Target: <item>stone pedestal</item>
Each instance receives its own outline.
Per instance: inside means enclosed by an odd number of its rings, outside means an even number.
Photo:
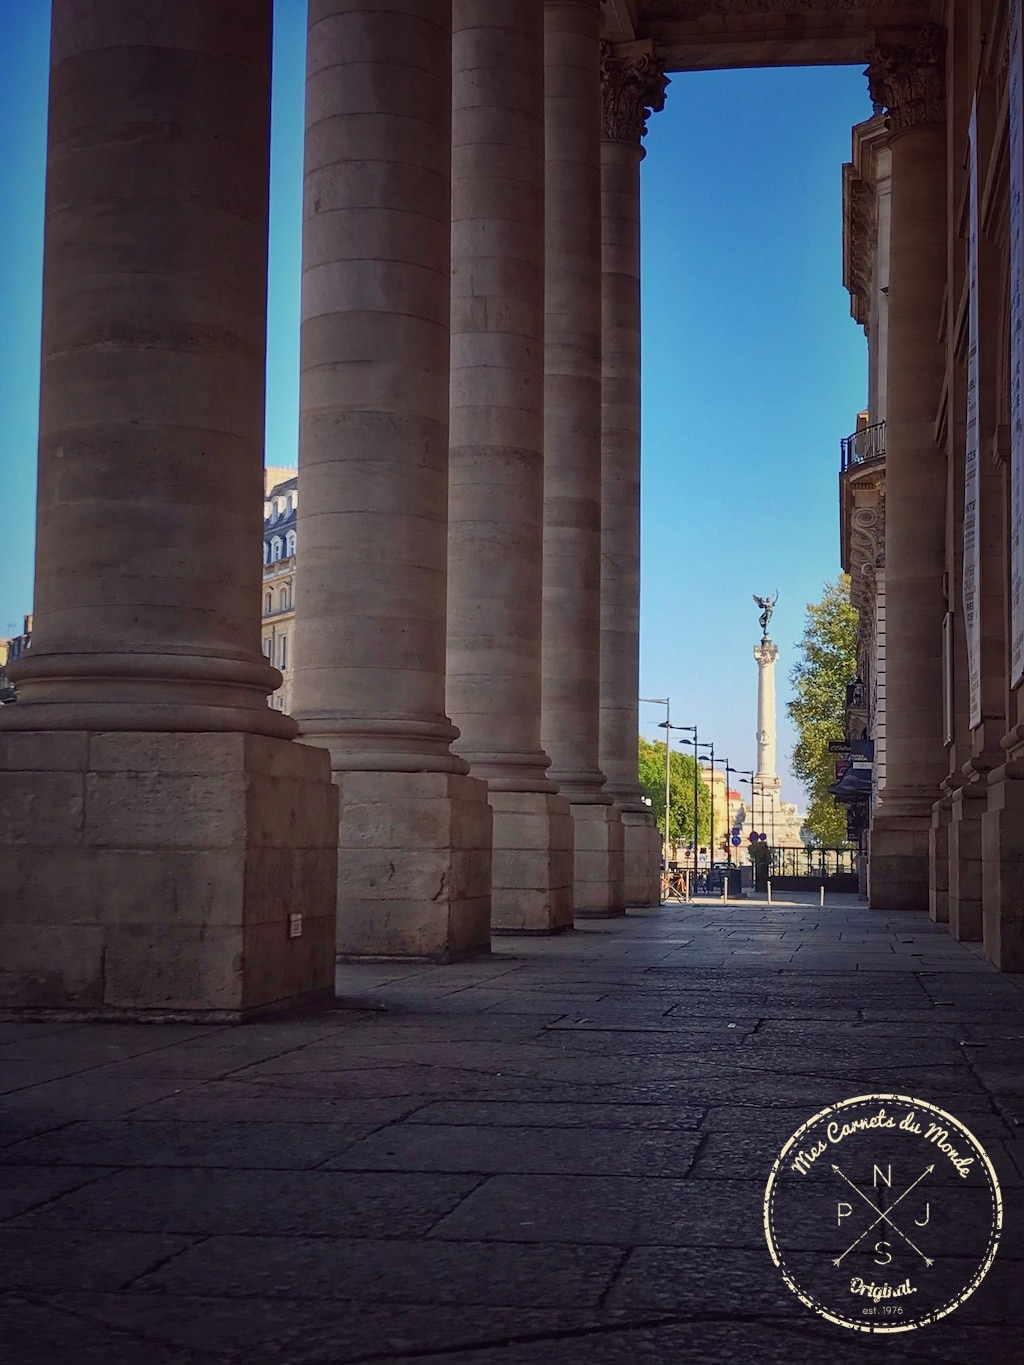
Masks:
[[[450,750],[459,733],[445,712],[451,288],[452,0],[421,0],[409,5],[367,6],[363,0],[317,0],[308,10],[299,467],[302,486],[297,525],[303,566],[296,585],[294,712],[305,741],[328,749],[342,793],[339,840],[338,950],[348,954],[442,957],[489,944],[490,820],[485,783],[466,776],[470,764]]]
[[[950,918],[949,907],[949,831],[951,816],[951,797],[948,793],[933,805],[928,847],[929,851],[929,916],[936,923],[948,923]]]
[[[1024,972],[1024,761],[1012,759],[989,774],[987,808],[981,820],[983,875],[983,936],[986,957],[1002,971]]]
[[[612,806],[596,804],[573,805],[574,841],[575,915],[584,918],[603,918],[624,913],[625,901],[624,874],[624,828],[619,812]]]
[[[491,928],[504,932],[552,933],[573,927],[574,866],[574,824],[569,804],[559,795],[529,792],[491,791],[489,797],[494,823]]]
[[[449,773],[344,772],[335,776],[341,790],[338,871],[338,901],[345,911],[338,918],[338,954],[344,956],[390,956],[444,961],[490,947],[491,815],[485,784],[472,778]]]
[[[255,735],[54,732],[0,734],[0,1005],[25,1009],[75,1011],[89,1017],[114,1016],[232,1020],[333,995],[337,803],[326,754],[288,742]],[[297,937],[289,917],[302,916]]]
[[[619,812],[623,829],[624,875],[624,898],[626,907],[651,907],[661,904],[661,885],[660,862],[663,850],[661,835],[651,815],[624,809]]]
[[[987,786],[983,777],[961,787],[953,793],[948,838],[949,897],[948,902],[950,931],[956,938],[966,941],[980,941],[983,936],[982,838],[982,820],[986,809],[988,794]]]

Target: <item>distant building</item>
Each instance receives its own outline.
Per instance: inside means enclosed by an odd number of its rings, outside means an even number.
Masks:
[[[264,656],[283,673],[283,685],[270,697],[270,706],[289,713],[292,707],[294,622],[295,618],[296,532],[298,472],[285,468],[266,468],[265,488],[263,550],[262,645]]]
[[[13,637],[0,637],[0,704],[7,704],[16,701],[15,690],[6,673],[7,666],[17,661],[28,650],[31,640],[33,620],[31,613],[23,618],[23,633]]]

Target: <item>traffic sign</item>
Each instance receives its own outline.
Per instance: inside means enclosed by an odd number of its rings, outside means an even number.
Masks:
[[[760,837],[759,833],[753,830],[748,837],[748,842],[754,843],[758,841]]]
[[[736,847],[741,845],[741,838],[736,835],[732,835],[731,842],[732,846]]]

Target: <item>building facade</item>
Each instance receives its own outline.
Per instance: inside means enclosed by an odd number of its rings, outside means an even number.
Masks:
[[[264,658],[283,675],[281,685],[270,697],[271,707],[291,713],[294,669],[295,584],[297,563],[297,535],[298,479],[295,471],[268,467],[265,472],[265,493],[263,527],[263,588],[261,640]]]
[[[1024,966],[1024,712],[1024,514],[1020,0],[420,0],[406,7],[328,0],[310,3],[307,59],[300,422],[302,576],[296,582],[291,708],[266,705],[284,679],[261,649],[263,578],[255,550],[262,486],[271,33],[271,0],[206,0],[202,6],[53,0],[44,271],[35,626],[31,650],[11,668],[19,703],[0,709],[0,944],[6,1005],[234,1017],[331,992],[334,953],[436,957],[487,949],[491,927],[548,933],[656,896],[657,838],[636,777],[639,501],[639,172],[646,119],[663,104],[667,73],[731,66],[864,62],[888,152],[888,279],[884,313],[885,770],[870,824],[871,900],[882,909],[929,909],[1006,969]]]

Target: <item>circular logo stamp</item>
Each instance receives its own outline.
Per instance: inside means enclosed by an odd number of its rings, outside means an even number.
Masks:
[[[786,1142],[772,1168],[765,1193],[764,1222],[769,1251],[789,1287],[803,1303],[831,1322],[859,1331],[877,1333],[905,1332],[935,1322],[955,1310],[978,1286],[994,1260],[1002,1227],[1002,1198],[994,1168],[979,1141],[958,1119],[929,1103],[899,1094],[870,1094],[847,1099],[814,1115]]]

